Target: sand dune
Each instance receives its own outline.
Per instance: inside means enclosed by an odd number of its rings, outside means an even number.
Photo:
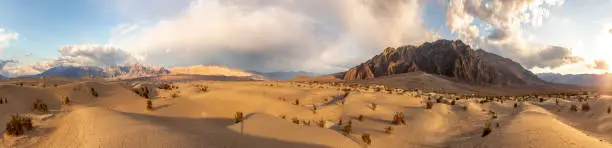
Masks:
[[[9,98],[9,104],[0,105],[0,114],[4,122],[8,122],[10,115],[17,113],[45,116],[45,120],[34,119],[35,130],[19,138],[21,142],[16,142],[9,137],[4,138],[4,146],[16,143],[15,147],[288,147],[449,147],[611,147],[612,115],[606,113],[607,107],[612,105],[610,98],[606,96],[588,101],[592,109],[587,112],[581,111],[575,112],[569,111],[570,104],[581,104],[573,99],[560,99],[560,105],[556,106],[555,99],[551,98],[543,102],[533,101],[518,102],[510,100],[479,103],[483,98],[475,98],[455,100],[454,106],[449,103],[451,96],[442,95],[447,103],[437,103],[435,98],[424,96],[416,97],[412,94],[353,90],[345,97],[344,87],[328,85],[291,82],[251,81],[192,81],[173,84],[179,89],[157,89],[157,83],[130,84],[120,81],[80,80],[60,79],[56,82],[52,77],[47,83],[62,83],[56,87],[19,86],[10,81],[0,83],[0,96]],[[135,85],[146,86],[154,92],[151,98],[153,110],[146,110],[146,99],[131,91]],[[40,98],[54,111],[43,114],[32,113],[32,102]],[[393,114],[401,111],[405,116],[406,125],[393,125]],[[233,123],[235,112],[243,112],[245,116],[243,132],[241,123]],[[486,122],[491,122],[493,126],[491,134],[481,137]],[[362,134],[370,134],[372,141],[369,146],[362,139]],[[352,129],[349,134],[344,134],[343,129],[350,120]],[[71,105],[60,104],[65,96],[70,97]],[[207,92],[201,92],[198,85],[207,85]],[[425,109],[427,101],[434,102],[431,109]],[[98,93],[98,98],[91,95],[92,88]],[[389,126],[393,129],[391,134],[384,132]],[[292,123],[293,118],[299,119],[299,124]],[[316,124],[323,120],[323,128]],[[492,119],[493,112],[497,118]],[[518,108],[512,107],[516,103]]]

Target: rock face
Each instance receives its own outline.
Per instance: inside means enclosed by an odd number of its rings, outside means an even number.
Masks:
[[[36,77],[40,77],[42,76],[46,77],[57,76],[61,76],[71,78],[79,78],[84,76],[103,77],[107,76],[105,72],[104,72],[102,68],[90,66],[58,66],[52,68],[45,71],[40,74],[36,75]]]
[[[443,40],[439,40],[432,43],[425,43],[419,46],[413,46],[409,45],[396,48],[386,48],[383,53],[375,56],[371,59],[345,72],[341,77],[345,80],[352,80],[369,79],[403,73],[418,71],[449,77],[481,85],[521,85],[539,83],[543,83],[536,75],[525,69],[519,64],[509,59],[481,50],[474,50],[459,40],[455,41]]]

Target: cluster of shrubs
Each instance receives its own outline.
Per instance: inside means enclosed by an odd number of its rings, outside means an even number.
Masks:
[[[48,112],[48,106],[41,100],[40,99],[36,100],[33,104],[33,110],[35,111],[44,112]]]
[[[19,136],[24,134],[24,133],[33,129],[32,120],[30,117],[22,115],[16,114],[18,115],[13,115],[11,119],[7,124],[6,126],[5,133],[12,136]]]
[[[8,104],[8,102],[7,98],[0,98],[0,104]]]
[[[406,123],[404,119],[405,118],[403,112],[397,112],[393,115],[393,119],[392,123],[398,125],[406,125]]]
[[[170,90],[174,89],[178,89],[180,88],[176,85],[171,84],[167,83],[162,83],[164,84],[160,84],[158,87],[159,89]]]
[[[143,86],[141,87],[132,89],[132,91],[140,96],[148,99],[149,97],[150,99],[150,92],[148,88],[149,87]]]

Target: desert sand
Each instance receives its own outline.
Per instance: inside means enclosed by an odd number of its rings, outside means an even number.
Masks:
[[[4,135],[1,146],[7,147],[81,148],[98,147],[148,147],[264,147],[336,147],[340,148],[363,147],[378,147],[382,148],[401,147],[575,147],[612,147],[612,115],[606,111],[612,104],[612,97],[590,95],[591,99],[581,103],[574,97],[546,97],[541,101],[535,97],[531,99],[506,98],[483,102],[484,98],[455,96],[448,94],[438,94],[373,87],[367,89],[322,83],[306,83],[287,81],[187,81],[173,83],[174,89],[159,89],[160,83],[94,80],[90,79],[70,79],[57,77],[46,80],[44,88],[39,79],[17,79],[0,81],[0,96],[8,101],[0,105],[0,122],[8,123],[12,115],[19,113],[33,117],[34,129],[19,136]],[[151,109],[146,108],[147,99],[132,91],[135,86],[150,90]],[[39,99],[49,106],[49,110],[44,112],[33,111],[32,103]],[[399,112],[404,114],[405,125],[393,123],[394,115]],[[245,113],[242,122],[236,123],[234,118],[237,112]],[[483,130],[489,122],[492,133],[483,137]],[[371,143],[367,144],[362,137],[365,133],[370,135]],[[351,121],[351,129],[348,134],[343,130]],[[583,111],[582,104],[589,103],[590,110]],[[578,111],[569,110],[572,104],[578,105]],[[91,94],[92,88],[98,93],[97,98]],[[63,104],[65,97],[69,98],[70,104]],[[426,109],[427,102],[431,102],[431,109]],[[389,127],[393,128],[389,133],[385,130]],[[5,124],[0,124],[0,128],[5,129]]]

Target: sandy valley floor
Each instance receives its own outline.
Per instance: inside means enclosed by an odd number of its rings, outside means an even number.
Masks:
[[[152,110],[146,110],[146,99],[131,91],[133,85],[122,82],[107,82],[100,80],[57,79],[48,80],[48,87],[32,86],[37,80],[16,80],[0,82],[0,97],[7,98],[8,103],[0,104],[0,122],[7,123],[12,115],[18,113],[31,115],[34,119],[34,129],[21,136],[4,136],[2,147],[78,148],[103,147],[123,147],[127,148],[146,147],[266,147],[292,147],[340,147],[344,148],[359,147],[514,147],[584,147],[589,148],[612,147],[612,115],[606,111],[612,104],[612,98],[608,96],[588,100],[591,109],[587,111],[570,111],[570,104],[581,105],[575,100],[560,98],[558,106],[554,98],[547,98],[545,102],[533,101],[518,102],[510,100],[480,103],[478,98],[456,100],[456,104],[438,103],[421,96],[417,97],[407,93],[394,93],[352,90],[346,98],[341,87],[287,82],[259,81],[199,81],[175,83],[179,89],[165,90],[156,89]],[[32,103],[39,98],[50,107],[48,113],[32,113]],[[393,114],[401,111],[405,116],[406,125],[393,125]],[[245,116],[243,123],[234,124],[235,112],[243,112]],[[493,132],[482,138],[483,129],[489,121]],[[364,143],[362,135],[368,133],[371,138],[371,145]],[[346,135],[343,130],[350,120],[351,132]],[[207,92],[199,92],[197,85],[208,86]],[[67,96],[71,101],[70,105],[62,105],[62,99]],[[424,109],[428,100],[434,102],[431,109]],[[98,97],[91,96],[91,87],[99,93]],[[393,129],[391,133],[384,132],[389,126]],[[14,85],[18,82],[24,82],[24,86]],[[296,117],[300,124],[291,122]],[[323,121],[323,128],[317,124]],[[2,130],[6,124],[0,124]],[[446,97],[444,101],[453,100]],[[50,84],[58,84],[57,88]],[[340,118],[344,122],[339,125]],[[372,104],[377,106],[374,110]],[[313,105],[317,108],[314,112]]]

